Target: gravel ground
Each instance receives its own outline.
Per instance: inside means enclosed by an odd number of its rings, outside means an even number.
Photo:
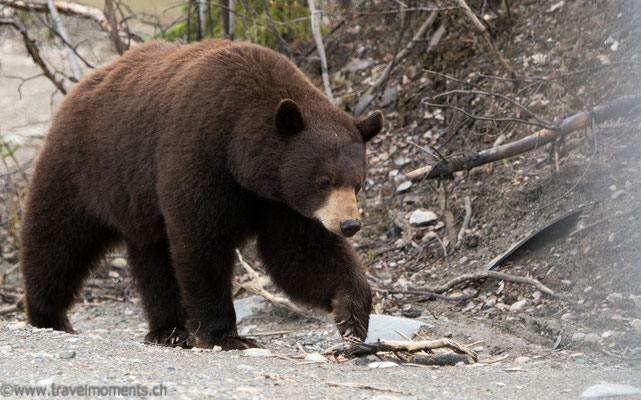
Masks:
[[[2,321],[0,332],[0,352],[2,395],[8,395],[6,385],[41,385],[51,390],[51,385],[124,385],[163,389],[168,397],[191,399],[207,398],[272,399],[304,398],[311,399],[344,398],[348,397],[380,399],[409,398],[452,399],[577,399],[586,388],[601,381],[638,386],[641,381],[641,370],[638,366],[608,365],[581,353],[541,352],[520,364],[512,357],[500,363],[465,365],[453,367],[415,367],[407,366],[374,370],[356,360],[341,365],[331,362],[311,364],[293,357],[301,354],[294,343],[301,339],[277,339],[265,337],[260,339],[279,356],[251,357],[239,351],[223,352],[166,348],[141,344],[145,322],[135,303],[114,303],[96,305],[82,304],[72,316],[73,325],[82,333],[75,335],[33,328],[21,322]],[[322,336],[329,340],[334,333],[315,323],[299,322],[298,329],[301,334]],[[303,345],[308,352],[315,347]]]

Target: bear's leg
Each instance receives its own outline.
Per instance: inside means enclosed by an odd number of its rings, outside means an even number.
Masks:
[[[162,243],[148,244],[141,245],[128,242],[127,247],[132,274],[138,290],[142,298],[143,307],[149,324],[149,332],[145,335],[144,342],[173,346],[188,347],[189,334],[185,327],[186,319],[184,308],[182,304],[180,292],[171,261],[168,242],[164,241]]]
[[[26,311],[28,322],[37,327],[54,329],[74,333],[73,329],[67,317],[67,313],[91,269],[117,239],[117,234],[94,219],[83,214],[76,209],[78,205],[56,202],[55,196],[43,196],[37,199],[37,190],[32,189],[32,194],[26,210],[22,234],[22,245],[20,259],[26,290]]]
[[[197,241],[184,241],[177,239],[179,235],[172,235],[176,240],[171,243],[172,254],[177,278],[180,285],[184,304],[188,315],[188,326],[190,333],[196,337],[194,345],[198,347],[211,348],[219,345],[223,350],[242,349],[253,347],[261,347],[253,340],[239,336],[236,327],[236,317],[232,299],[232,275],[235,258],[235,244],[226,238],[208,238]]]
[[[339,332],[343,337],[354,336],[362,340],[366,339],[371,308],[372,296],[364,271],[353,248],[347,240],[328,231],[318,222],[304,217],[282,205],[273,204],[265,213],[258,235],[258,248],[265,265],[274,282],[293,299],[332,312]]]

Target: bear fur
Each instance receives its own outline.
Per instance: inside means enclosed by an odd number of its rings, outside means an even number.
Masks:
[[[255,236],[260,257],[273,280],[291,299],[332,312],[341,335],[366,339],[372,296],[360,261],[346,238],[361,228],[355,194],[366,173],[365,143],[381,131],[383,121],[380,111],[358,120],[335,107],[286,57],[257,45],[212,39],[184,47],[156,40],[137,46],[106,66],[88,75],[66,96],[53,121],[33,175],[23,223],[21,261],[25,281],[27,319],[32,325],[73,332],[67,314],[85,279],[108,250],[124,242],[132,275],[139,291],[150,330],[144,341],[168,345],[236,349],[258,346],[254,341],[238,336],[231,292],[235,250]]]

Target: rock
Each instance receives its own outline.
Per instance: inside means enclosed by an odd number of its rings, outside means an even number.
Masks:
[[[418,210],[414,210],[410,216],[409,223],[413,226],[419,227],[421,226],[425,226],[433,222],[437,221],[438,217],[433,212],[421,209],[416,209]]]
[[[626,194],[627,193],[625,190],[621,189],[616,191],[611,195],[611,199],[613,200],[617,200],[616,199]]]
[[[639,319],[635,319],[630,322],[630,325],[634,328],[637,333],[641,334],[641,320]]]
[[[307,354],[304,360],[306,361],[315,362],[320,362],[324,363],[328,361],[327,358],[326,358],[319,353],[309,353],[311,354]]]
[[[386,106],[391,104],[398,99],[398,89],[397,85],[393,84],[385,89],[382,96],[379,105],[381,107],[386,107]]]
[[[524,364],[529,361],[530,361],[530,357],[524,356],[520,356],[522,357],[518,357],[513,361],[517,364]]]
[[[383,362],[373,362],[368,365],[369,368],[376,369],[389,368],[393,367],[397,367],[400,365],[396,363],[393,362],[385,361]]]
[[[586,389],[580,396],[580,398],[598,398],[620,396],[638,395],[641,394],[641,390],[632,386],[624,384],[614,384],[605,382],[601,382]]]
[[[567,312],[561,316],[561,320],[566,321],[571,320],[573,316],[574,315],[570,312]]]
[[[411,319],[377,314],[370,315],[369,330],[366,342],[375,342],[378,340],[404,340],[395,330],[400,332],[411,339],[420,329],[422,327],[428,325],[423,322]]]
[[[402,157],[400,157],[396,159],[395,158],[394,163],[395,165],[400,168],[410,163],[410,160],[407,159]]]
[[[487,308],[491,308],[495,306],[496,302],[496,299],[490,299],[485,303],[485,307]]]
[[[585,333],[577,332],[572,335],[572,341],[582,341],[585,339],[586,335]]]
[[[412,185],[411,181],[404,181],[397,187],[396,192],[400,194],[401,193],[403,193],[410,189]]]
[[[49,378],[44,378],[46,379],[42,379],[36,382],[36,385],[40,387],[49,387],[54,383],[53,379]]]
[[[272,353],[268,350],[267,349],[255,348],[251,348],[242,351],[243,355],[247,357],[272,357]]]
[[[468,257],[464,256],[462,257],[458,260],[458,261],[460,265],[462,265],[466,263],[467,263],[468,259]]]
[[[513,312],[519,311],[520,310],[526,305],[527,301],[526,299],[522,299],[522,300],[516,302],[511,305],[510,304],[509,310]]]
[[[0,352],[4,353],[8,353],[12,351],[13,350],[11,346],[9,345],[3,345],[1,346],[0,347]]]
[[[23,321],[19,321],[19,322],[12,323],[7,325],[7,327],[9,330],[10,331],[22,330],[26,328],[27,324]]]
[[[367,68],[375,64],[374,60],[370,59],[362,59],[354,58],[349,62],[345,68],[347,69],[349,73],[353,73]]]
[[[58,354],[58,358],[63,359],[71,359],[75,357],[76,355],[75,351],[69,350],[65,350],[67,351],[63,351]]]
[[[598,334],[594,333],[589,333],[591,334],[587,334],[584,338],[584,342],[591,343],[596,343],[600,338],[600,336]]]
[[[443,335],[443,337],[447,338],[451,338],[453,337],[453,333],[448,331],[449,332],[445,332]]]
[[[262,296],[252,296],[233,301],[235,310],[237,322],[241,322],[245,318],[249,316],[253,315],[260,311],[264,309],[266,305]]]
[[[407,205],[419,204],[420,203],[422,199],[420,196],[412,194],[407,194],[403,199],[403,203]]]

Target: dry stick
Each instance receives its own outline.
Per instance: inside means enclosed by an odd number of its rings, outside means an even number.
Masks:
[[[310,317],[288,299],[276,296],[267,291],[260,283],[260,275],[251,267],[238,250],[236,250],[237,256],[242,266],[249,274],[252,278],[252,281],[240,285],[244,288],[244,289],[261,296],[275,304],[305,317]]]
[[[363,384],[348,382],[344,382],[324,381],[325,384],[329,386],[339,387],[343,387],[359,389],[386,392],[400,394],[408,396],[412,396],[412,393],[400,390],[394,389],[375,386],[368,384]]]
[[[54,1],[53,4],[57,11],[61,14],[77,17],[88,18],[98,23],[102,30],[111,34],[112,27],[104,13],[98,8],[77,3],[62,1]],[[30,12],[34,11],[39,12],[49,12],[47,4],[42,2],[25,0],[0,0],[0,4],[8,7],[14,9]],[[118,34],[126,35],[130,43],[139,43],[141,42],[117,27]]]
[[[5,272],[1,275],[0,276],[0,285],[4,284],[4,282],[7,276],[9,275],[20,267],[20,263],[18,262],[11,267]]]
[[[374,94],[385,81],[398,61],[406,57],[412,49],[416,42],[423,37],[434,22],[438,12],[432,11],[425,21],[420,27],[412,39],[407,44],[386,67],[374,83],[362,97],[357,107],[355,114],[357,117],[369,104],[373,99]]]
[[[460,248],[464,239],[465,231],[468,228],[472,213],[471,204],[471,200],[469,196],[466,196],[464,199],[465,213],[464,220],[461,228],[458,235],[457,242],[455,247]]]
[[[552,290],[544,285],[540,281],[531,278],[512,275],[494,271],[484,271],[467,274],[464,274],[445,283],[445,284],[433,287],[410,287],[409,289],[417,294],[424,290],[426,294],[433,293],[441,294],[447,291],[459,284],[466,281],[473,281],[487,279],[502,280],[510,282],[526,284],[532,285],[542,292],[553,297],[562,297],[562,295],[556,293]]]
[[[321,62],[322,78],[326,94],[329,99],[332,103],[336,103],[330,85],[329,79],[327,62],[324,45],[322,40],[322,36],[317,17],[318,12],[315,5],[315,0],[310,0],[308,1],[311,17],[311,27],[318,52]]]
[[[110,33],[111,37],[118,54],[122,55],[125,51],[126,47],[123,42],[122,42],[118,33],[118,27],[116,19],[116,15],[112,0],[105,0],[105,7],[106,17],[111,28]]]
[[[508,73],[513,77],[516,77],[513,70],[497,48],[491,38],[490,34],[483,23],[480,21],[478,19],[474,13],[467,4],[465,0],[458,0],[459,5],[463,9],[465,13],[470,19],[474,25],[481,33],[485,39],[488,43],[491,49]]]
[[[48,8],[56,26],[56,29],[63,40],[64,46],[66,48],[69,62],[75,79],[77,83],[81,78],[81,72],[78,63],[77,59],[74,52],[71,47],[68,43],[69,41],[67,32],[54,5],[52,0],[47,0],[47,4]]]
[[[27,31],[12,20],[8,18],[0,18],[0,25],[8,25],[12,27],[20,33],[28,53],[33,60],[40,68],[43,72],[44,76],[48,78],[56,87],[61,93],[66,95],[67,92],[62,82],[57,79],[54,74],[45,63],[40,54],[34,40],[29,37]],[[6,0],[0,0],[0,6],[1,2]]]
[[[521,154],[538,148],[570,133],[590,126],[592,116],[596,124],[623,116],[633,109],[641,104],[641,95],[622,97],[610,102],[596,106],[590,111],[581,112],[565,119],[557,125],[557,129],[543,129],[538,132],[513,142],[471,154],[456,155],[444,161],[431,165],[419,168],[408,173],[405,176],[412,180],[430,179],[462,170],[469,170],[475,167]]]

